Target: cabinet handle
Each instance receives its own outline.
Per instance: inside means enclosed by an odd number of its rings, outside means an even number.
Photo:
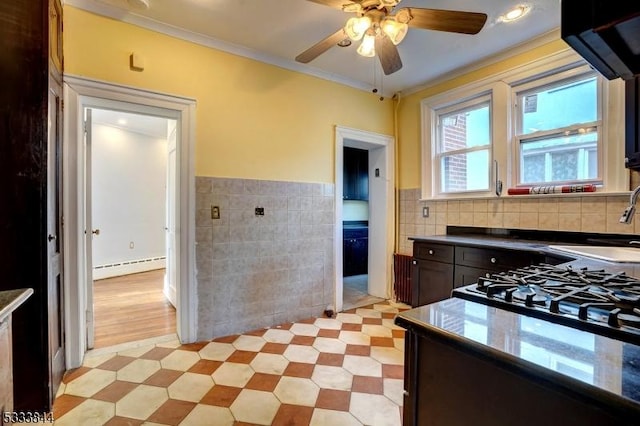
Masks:
[[[498,260],[494,257],[493,256],[490,260],[491,263],[495,264],[497,261]]]
[[[413,265],[417,265],[417,261],[415,260],[413,260],[412,263]]]
[[[428,252],[429,255],[433,255],[434,253],[432,249],[429,249]]]
[[[409,396],[409,392],[407,390],[403,390],[403,395],[408,397]]]

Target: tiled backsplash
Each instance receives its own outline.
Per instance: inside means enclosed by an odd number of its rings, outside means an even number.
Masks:
[[[328,305],[333,303],[334,290],[333,279],[334,221],[334,184],[266,181],[208,177],[196,177],[196,264],[197,268],[199,339],[208,339],[320,315]],[[211,206],[219,206],[221,219],[212,219]],[[255,207],[264,207],[264,216],[256,216]]]
[[[605,196],[576,196],[540,198],[520,197],[514,196],[497,199],[441,201],[420,201],[420,189],[405,189],[399,191],[400,206],[399,217],[399,251],[403,254],[412,254],[412,242],[406,238],[413,236],[445,235],[447,225],[470,226],[498,228],[531,229],[624,234],[640,234],[640,221],[634,219],[631,225],[619,224],[619,218],[629,202],[629,195]],[[424,206],[429,206],[429,217],[424,218],[421,211]]]

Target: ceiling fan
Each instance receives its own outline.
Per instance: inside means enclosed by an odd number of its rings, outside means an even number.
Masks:
[[[308,63],[335,45],[343,42],[351,44],[345,40],[362,41],[356,52],[363,56],[372,57],[377,53],[385,75],[389,75],[401,69],[402,63],[396,46],[404,39],[409,27],[467,34],[477,34],[483,27],[487,19],[487,15],[482,13],[433,9],[408,7],[399,9],[394,13],[394,8],[402,0],[308,0],[313,2],[339,9],[357,15],[348,20],[345,26],[303,52],[294,59],[298,62]]]

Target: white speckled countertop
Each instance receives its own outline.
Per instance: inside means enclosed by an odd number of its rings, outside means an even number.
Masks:
[[[0,291],[0,322],[4,321],[9,315],[33,294],[33,290],[29,288],[24,289],[18,289],[14,290]]]

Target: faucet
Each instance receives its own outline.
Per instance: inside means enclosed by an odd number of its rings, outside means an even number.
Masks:
[[[640,194],[640,186],[637,186],[630,196],[630,204],[624,211],[622,215],[619,220],[620,223],[631,224],[631,222],[635,212],[637,199]]]

